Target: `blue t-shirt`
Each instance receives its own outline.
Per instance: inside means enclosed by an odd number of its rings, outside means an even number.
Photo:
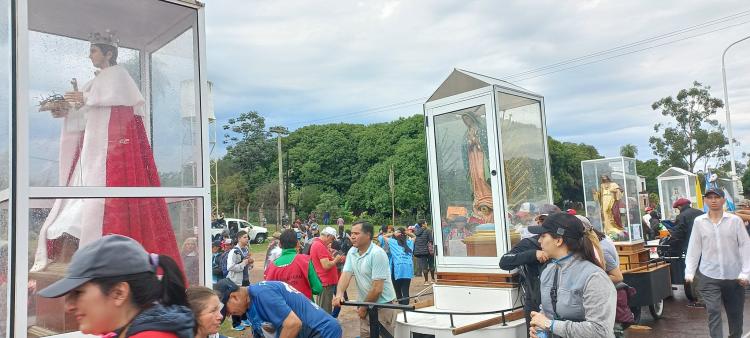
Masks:
[[[286,283],[277,281],[264,281],[247,287],[251,298],[251,306],[247,313],[249,317],[256,315],[261,322],[270,322],[276,329],[276,337],[283,329],[282,324],[292,310],[302,323],[302,327],[297,337],[302,338],[311,337],[338,338],[342,337],[342,329],[337,321],[301,293]]]
[[[410,238],[406,242],[410,250],[408,254],[395,238],[388,238],[388,246],[390,254],[391,267],[393,272],[394,279],[409,279],[413,278],[414,274],[413,257],[414,243]]]

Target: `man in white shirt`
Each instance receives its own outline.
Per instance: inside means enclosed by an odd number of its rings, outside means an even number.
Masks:
[[[750,239],[742,221],[738,216],[724,212],[723,207],[726,201],[724,191],[717,189],[708,189],[704,195],[704,202],[709,208],[708,214],[700,215],[695,219],[687,251],[685,275],[685,280],[691,283],[697,274],[698,290],[704,300],[708,314],[710,337],[715,338],[724,337],[722,328],[721,307],[725,308],[729,329],[729,337],[739,338],[742,334],[744,299],[744,290],[750,283]]]

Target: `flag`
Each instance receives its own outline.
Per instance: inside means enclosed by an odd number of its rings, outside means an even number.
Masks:
[[[700,181],[698,177],[699,176],[695,176],[695,188],[696,204],[695,208],[697,209],[701,209],[701,211],[704,207],[703,202],[703,196]]]

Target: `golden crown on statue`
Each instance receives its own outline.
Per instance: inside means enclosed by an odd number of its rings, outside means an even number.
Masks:
[[[115,33],[107,29],[104,33],[96,32],[90,34],[89,39],[90,44],[100,44],[109,45],[114,47],[118,47],[119,39],[115,35]]]

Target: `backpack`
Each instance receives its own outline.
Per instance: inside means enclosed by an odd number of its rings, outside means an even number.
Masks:
[[[228,255],[233,252],[238,255],[242,256],[241,250],[240,252],[239,249],[235,247],[231,250],[224,252],[219,258],[220,262],[219,262],[221,270],[223,277],[227,277],[228,273],[228,268],[227,263],[228,259]]]
[[[220,276],[224,277],[223,272],[221,265],[221,259],[224,255],[224,253],[218,253],[213,255],[212,259],[212,274],[215,276]],[[226,261],[224,261],[224,264],[226,264]]]
[[[311,244],[312,246],[312,241],[310,241],[305,243],[301,251],[301,254],[308,255],[310,254]]]

